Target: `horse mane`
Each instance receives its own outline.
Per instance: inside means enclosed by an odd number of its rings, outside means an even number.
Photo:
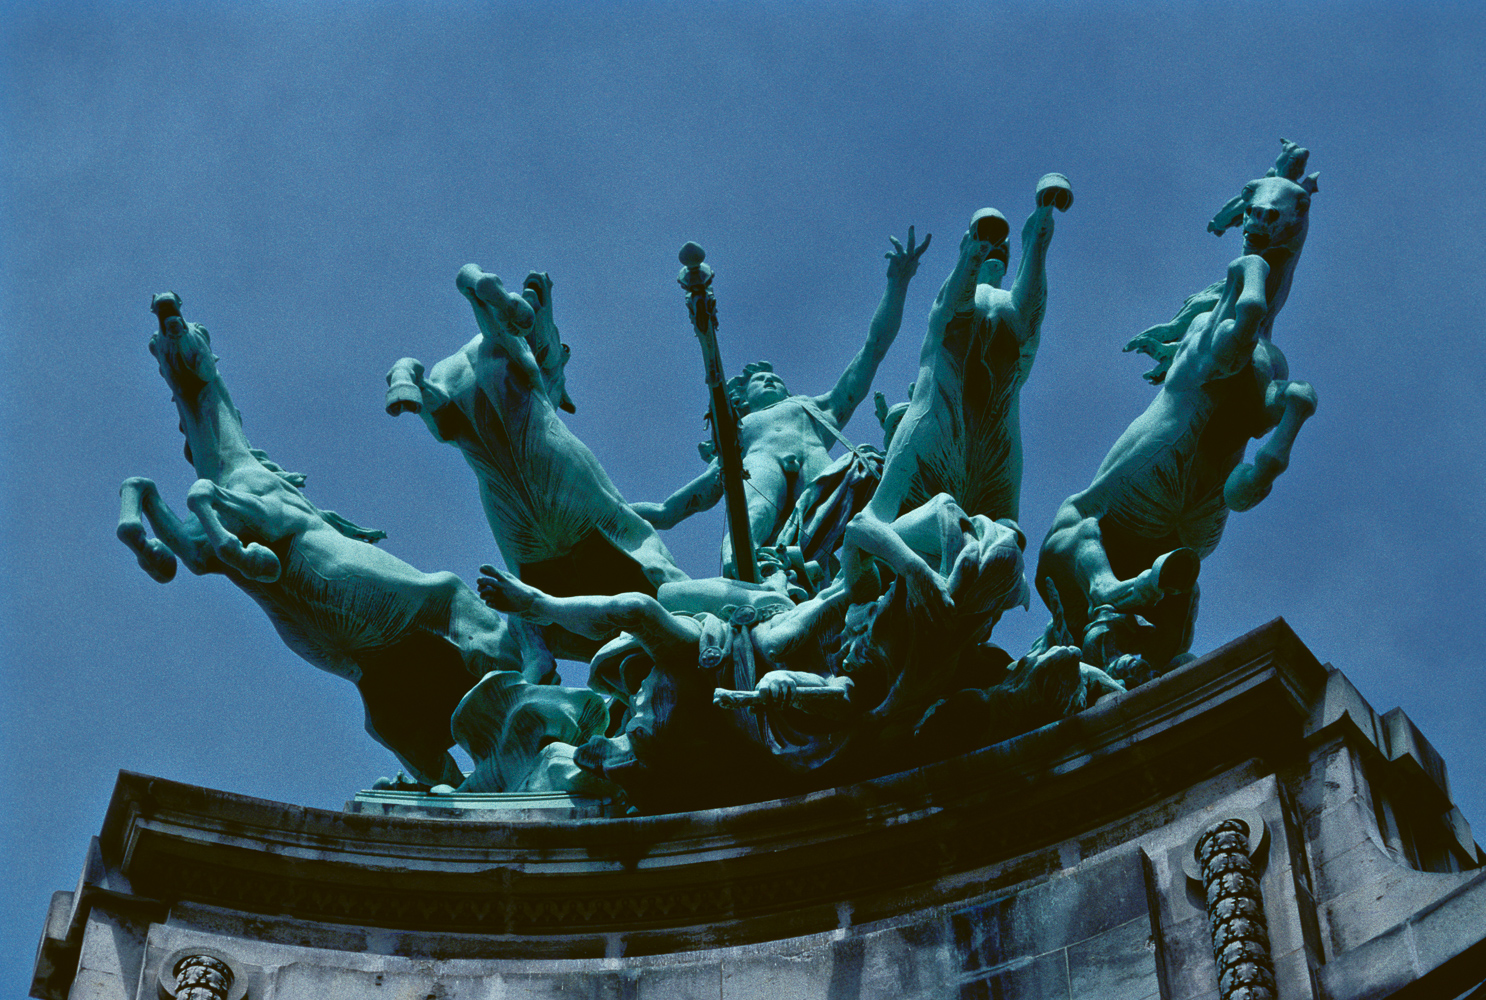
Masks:
[[[1155,367],[1142,376],[1151,384],[1158,385],[1163,382],[1173,362],[1180,342],[1196,317],[1215,308],[1220,299],[1226,281],[1219,281],[1188,297],[1171,321],[1148,328],[1130,341],[1123,348],[1124,352],[1136,351],[1147,355],[1157,362]]]
[[[346,537],[370,543],[374,543],[387,537],[386,533],[380,530],[363,528],[334,512],[321,509],[311,503],[309,504],[321,518]],[[289,472],[271,460],[263,450],[250,447],[250,453],[268,470],[296,489],[302,488],[306,480],[305,474]]]

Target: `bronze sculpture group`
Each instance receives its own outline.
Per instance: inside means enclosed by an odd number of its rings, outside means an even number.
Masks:
[[[436,438],[460,449],[472,469],[505,570],[483,565],[477,593],[452,573],[423,573],[374,546],[380,537],[308,502],[293,476],[249,446],[203,327],[184,321],[176,295],[156,295],[152,352],[172,390],[197,477],[179,518],[146,478],[125,481],[118,534],[155,580],[170,581],[180,558],[193,573],[224,573],[261,605],[288,646],[311,663],[358,684],[370,734],[394,752],[417,785],[440,791],[561,791],[618,799],[643,812],[739,803],[872,777],[1005,740],[1168,672],[1190,657],[1201,561],[1216,548],[1229,510],[1248,510],[1267,495],[1317,397],[1307,383],[1292,381],[1270,334],[1303,244],[1315,175],[1305,176],[1307,151],[1286,141],[1274,168],[1225,206],[1208,228],[1243,227],[1243,252],[1219,282],[1189,298],[1172,322],[1147,330],[1127,346],[1155,357],[1156,400],[1117,440],[1089,487],[1064,501],[1040,550],[1032,587],[1025,576],[1019,506],[1022,471],[1019,395],[1035,359],[1047,297],[1045,267],[1055,216],[1073,203],[1067,178],[1050,173],[1039,183],[1009,291],[1009,223],[994,209],[977,212],[931,310],[909,403],[889,411],[878,394],[885,450],[854,444],[843,435],[902,323],[906,290],[930,241],[891,242],[887,286],[864,344],[833,388],[819,396],[792,396],[767,362],[726,381],[717,347],[715,302],[700,247],[683,248],[681,280],[708,365],[714,433],[705,473],[661,503],[628,503],[558,413],[572,408],[547,274],[529,274],[519,295],[471,264],[455,282],[473,309],[478,335],[431,369],[402,358],[388,376],[388,413],[416,412]],[[691,580],[675,564],[657,532],[728,497],[723,577]],[[1051,615],[1044,637],[1018,659],[991,642],[997,619],[1037,589]],[[589,686],[567,689],[557,681],[557,658],[590,663]],[[447,751],[458,741],[477,764],[466,776]],[[1268,436],[1247,463],[1247,441]]]

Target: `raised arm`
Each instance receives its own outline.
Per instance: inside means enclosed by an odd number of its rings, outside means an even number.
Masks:
[[[894,237],[889,237],[895,249],[884,256],[888,259],[887,284],[870,325],[865,344],[857,353],[830,392],[815,399],[816,405],[840,427],[845,425],[856,408],[865,399],[877,370],[896,337],[901,326],[907,288],[918,267],[920,258],[929,245],[933,235],[927,234],[922,244],[915,247],[914,227],[910,226],[906,248]]]
[[[658,530],[666,530],[696,513],[710,509],[717,504],[724,494],[724,485],[719,462],[714,460],[700,476],[675,492],[662,503],[641,502],[631,504],[632,510]]]

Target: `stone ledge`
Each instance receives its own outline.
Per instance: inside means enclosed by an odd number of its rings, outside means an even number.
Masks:
[[[742,942],[831,930],[843,900],[866,921],[916,906],[950,903],[971,889],[957,876],[1026,855],[1124,815],[1248,758],[1293,751],[1326,683],[1325,671],[1280,619],[1165,677],[1065,720],[975,753],[859,784],[741,807],[624,819],[470,821],[331,812],[259,800],[131,774],[122,774],[104,826],[103,853],[142,894],[305,920],[440,932],[565,938],[624,933],[632,953]]]

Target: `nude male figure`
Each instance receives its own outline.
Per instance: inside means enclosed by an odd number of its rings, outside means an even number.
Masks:
[[[866,340],[830,392],[817,396],[792,396],[770,364],[761,361],[745,366],[744,374],[729,382],[729,393],[740,416],[740,435],[751,538],[755,547],[770,544],[786,520],[803,488],[831,465],[830,450],[858,405],[865,399],[876,372],[900,329],[907,288],[932,237],[915,246],[914,228],[910,227],[907,248],[890,236],[894,250],[885,254],[888,261],[887,285],[873,317]],[[713,507],[724,495],[720,464],[715,459],[703,474],[661,503],[635,503],[634,510],[657,528],[668,529],[693,514]],[[732,544],[729,538],[722,549],[725,572],[732,573]]]

